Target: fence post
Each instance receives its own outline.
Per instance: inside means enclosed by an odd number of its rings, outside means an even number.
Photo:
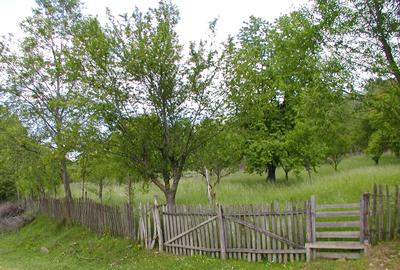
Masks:
[[[362,242],[365,244],[369,244],[370,240],[370,236],[369,211],[369,203],[370,193],[368,192],[364,192],[366,193],[363,193],[361,201],[361,207],[360,211],[362,211],[362,228],[361,226],[362,230],[360,240]]]
[[[311,202],[310,210],[311,226],[311,242],[314,243],[316,242],[316,204],[315,195],[312,195],[311,198],[310,202]],[[312,259],[316,259],[316,251],[314,248],[311,252]]]
[[[226,243],[225,232],[225,228],[223,222],[223,210],[221,205],[219,204],[218,203],[217,210],[217,216],[219,232],[220,243],[221,259],[225,260],[226,258]]]
[[[154,221],[156,225],[158,237],[159,243],[159,251],[162,252],[163,250],[163,245],[164,243],[163,238],[163,234],[161,225],[160,216],[158,205],[158,196],[156,195],[154,195]]]

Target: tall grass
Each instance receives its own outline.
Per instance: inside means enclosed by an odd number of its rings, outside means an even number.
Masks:
[[[371,159],[363,155],[348,157],[341,162],[337,172],[330,165],[324,165],[318,168],[317,172],[313,173],[311,182],[305,171],[290,175],[289,181],[285,182],[283,170],[278,170],[276,183],[266,182],[264,175],[241,173],[236,173],[222,179],[221,183],[216,187],[217,201],[224,204],[248,204],[267,203],[273,201],[283,202],[290,201],[302,201],[307,199],[313,194],[317,196],[318,202],[325,203],[357,202],[363,192],[371,190],[374,183],[391,184],[400,184],[400,159],[388,154],[383,156],[380,165],[376,166]],[[206,184],[200,175],[191,174],[183,177],[179,186],[176,199],[178,204],[207,204]],[[103,196],[105,203],[119,204],[127,201],[126,185],[107,185]],[[151,185],[145,186],[141,183],[136,183],[134,193],[135,203],[151,201],[156,193],[164,203],[164,195],[155,187]],[[95,185],[89,183],[88,196],[97,200]],[[72,189],[75,196],[80,196],[80,183],[74,183]]]

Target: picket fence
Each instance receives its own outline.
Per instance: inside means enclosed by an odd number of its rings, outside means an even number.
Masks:
[[[268,260],[274,262],[284,262],[304,260],[308,257],[315,258],[318,254],[322,257],[333,257],[330,253],[313,252],[312,247],[318,246],[318,238],[351,238],[361,244],[368,243],[375,244],[380,241],[399,238],[400,229],[400,202],[399,185],[392,188],[374,185],[373,193],[364,193],[359,202],[337,205],[317,205],[314,198],[301,203],[288,203],[283,206],[276,203],[261,205],[228,206],[218,205],[177,205],[172,207],[158,204],[156,196],[153,204],[141,204],[134,206],[127,204],[112,206],[102,204],[86,199],[79,199],[71,202],[61,199],[44,198],[37,200],[26,200],[24,203],[27,209],[36,210],[43,214],[59,219],[67,219],[72,223],[82,225],[97,233],[108,233],[115,236],[127,237],[149,249],[157,248],[168,253],[187,255],[207,255],[223,259],[228,258],[252,261]],[[343,220],[339,219],[345,214],[350,214],[353,218],[344,225],[354,228],[347,231],[332,232],[334,225],[343,225]],[[322,209],[338,209],[329,213]],[[354,208],[349,210],[341,210],[349,207]],[[324,215],[330,219],[325,222]],[[352,255],[346,252],[341,255]],[[359,254],[353,254],[354,259]],[[331,219],[339,216],[338,220]]]

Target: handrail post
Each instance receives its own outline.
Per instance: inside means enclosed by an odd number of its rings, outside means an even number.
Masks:
[[[363,205],[362,204],[363,218],[363,238],[364,244],[369,244],[370,237],[369,218],[369,196],[370,196],[369,192],[365,192],[363,195],[362,199]]]

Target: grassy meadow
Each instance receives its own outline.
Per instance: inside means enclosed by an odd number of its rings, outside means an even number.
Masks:
[[[356,202],[364,191],[371,191],[374,183],[391,184],[400,183],[400,159],[390,154],[386,154],[382,157],[379,165],[375,165],[371,158],[364,155],[351,156],[344,159],[339,165],[338,172],[334,170],[328,163],[317,168],[317,172],[313,173],[311,183],[305,171],[301,171],[298,175],[290,174],[289,181],[285,181],[284,172],[278,168],[277,175],[277,183],[266,182],[265,175],[242,173],[238,172],[222,179],[220,184],[216,186],[217,201],[223,204],[254,204],[275,201],[283,203],[289,201],[302,201],[307,199],[313,194],[317,196],[317,201],[321,203],[331,203]],[[206,182],[200,175],[193,173],[187,173],[183,178],[179,186],[176,199],[178,204],[207,204]],[[164,195],[152,184],[135,183],[134,197],[135,203],[153,201],[153,194],[158,194],[160,200],[164,202]],[[103,198],[105,203],[112,204],[119,204],[127,201],[126,185],[109,184],[105,187]],[[93,184],[88,184],[88,197],[97,200],[97,186]],[[75,197],[79,197],[81,193],[81,183],[74,183],[72,188]]]

